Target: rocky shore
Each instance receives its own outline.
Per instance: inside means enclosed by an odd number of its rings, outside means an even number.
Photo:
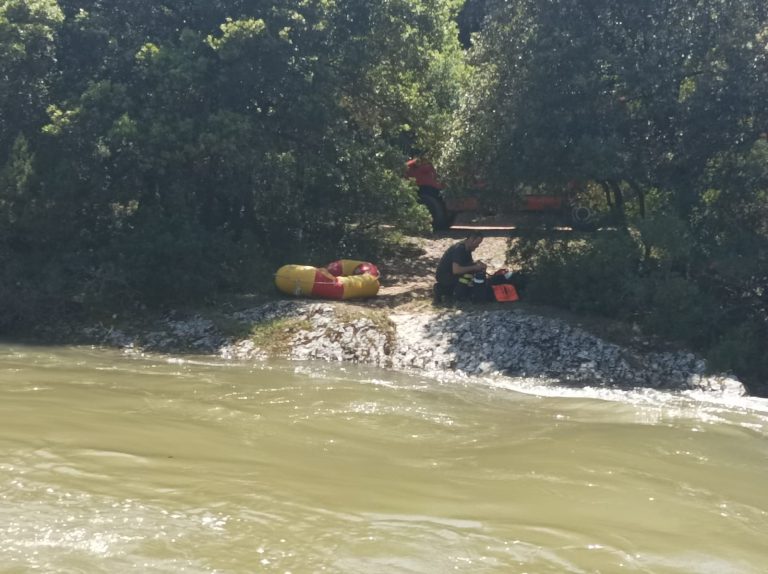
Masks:
[[[657,352],[632,349],[609,342],[565,321],[535,315],[516,308],[505,309],[474,307],[466,309],[444,309],[429,307],[414,310],[366,307],[337,303],[294,300],[280,300],[232,313],[225,317],[226,329],[217,321],[197,315],[189,317],[170,316],[137,335],[130,331],[99,327],[90,329],[85,335],[109,345],[158,352],[188,352],[217,355],[226,359],[259,360],[270,357],[281,357],[293,360],[345,361],[438,376],[447,372],[466,377],[485,376],[528,378],[544,383],[579,387],[648,388],[671,390],[701,390],[730,395],[744,395],[746,391],[742,383],[730,376],[707,374],[705,362],[691,353],[675,351]]]

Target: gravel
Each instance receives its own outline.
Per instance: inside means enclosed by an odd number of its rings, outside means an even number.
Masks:
[[[547,318],[517,310],[485,310],[428,309],[416,312],[381,310],[378,319],[341,304],[295,300],[281,300],[234,313],[228,318],[248,328],[284,320],[285,356],[293,360],[315,360],[359,363],[438,377],[448,372],[465,377],[487,376],[525,378],[564,386],[617,388],[622,389],[648,388],[678,391],[696,389],[731,395],[745,395],[747,390],[739,380],[724,374],[708,374],[705,361],[689,352],[643,352],[608,342],[560,319]],[[93,330],[90,334],[111,345],[162,352],[183,350],[217,355],[226,359],[261,360],[270,355],[249,337],[228,337],[221,333],[213,322],[199,316],[167,318],[156,329],[134,337],[120,331]]]

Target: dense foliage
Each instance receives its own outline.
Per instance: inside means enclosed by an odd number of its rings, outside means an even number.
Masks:
[[[558,188],[570,181],[590,181],[601,187],[625,232],[587,240],[524,242],[518,254],[537,278],[531,296],[550,303],[636,321],[650,332],[685,341],[707,351],[718,367],[732,368],[756,381],[768,381],[768,291],[768,106],[768,5],[762,0],[704,1],[570,0],[475,0],[472,4],[483,20],[470,53],[473,73],[445,155],[457,174],[469,163],[480,166],[485,178],[509,189],[509,182]]]
[[[402,177],[406,144],[426,150],[436,147],[455,101],[462,58],[454,19],[459,7],[454,0],[398,0],[382,3],[359,0],[162,0],[0,0],[0,319],[0,331],[69,309],[130,303],[157,304],[196,300],[224,289],[270,283],[275,262],[357,254],[347,247],[382,222],[417,228],[426,222],[426,213],[416,202],[412,188]]]

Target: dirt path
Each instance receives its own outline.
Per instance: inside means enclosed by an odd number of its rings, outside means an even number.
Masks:
[[[382,273],[381,283],[382,287],[377,298],[379,306],[396,306],[416,299],[431,298],[435,270],[440,258],[446,249],[466,236],[466,229],[453,229],[427,238],[411,237],[412,246],[405,249],[401,256],[381,261],[379,266]],[[473,255],[475,259],[487,263],[490,271],[505,267],[508,237],[508,231],[488,231],[484,240]]]

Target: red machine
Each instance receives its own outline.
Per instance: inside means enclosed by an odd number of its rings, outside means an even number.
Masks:
[[[434,230],[443,230],[450,227],[459,213],[478,211],[481,205],[477,197],[450,198],[444,195],[445,186],[440,180],[438,173],[430,162],[417,158],[407,161],[405,176],[414,179],[419,189],[419,201],[426,206],[431,215]],[[577,203],[569,198],[568,194],[523,193],[516,194],[512,211],[518,213],[554,215],[556,219],[576,228],[587,229],[594,221],[594,213],[591,208]],[[481,183],[477,188],[483,188]]]

